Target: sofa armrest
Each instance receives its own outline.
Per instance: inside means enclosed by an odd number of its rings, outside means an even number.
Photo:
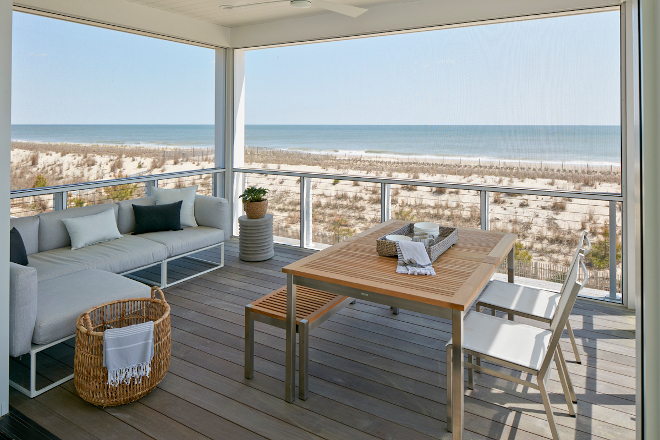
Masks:
[[[225,232],[225,241],[231,237],[232,231],[229,205],[226,199],[222,198],[200,195],[196,195],[194,208],[196,221],[199,226],[211,227],[221,229]]]
[[[35,268],[23,266],[10,262],[10,282],[9,351],[11,356],[19,356],[29,352],[31,348],[32,338],[37,316],[37,303],[38,299],[37,294],[38,289],[37,272]]]

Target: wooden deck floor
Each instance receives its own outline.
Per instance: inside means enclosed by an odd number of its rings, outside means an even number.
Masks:
[[[312,333],[310,349],[310,398],[306,401],[284,402],[284,331],[256,323],[255,376],[251,381],[243,378],[244,305],[286,283],[281,267],[308,254],[300,249],[277,247],[273,260],[251,264],[238,260],[237,242],[231,241],[226,248],[226,267],[165,290],[172,309],[172,359],[169,373],[156,390],[134,404],[103,410],[87,404],[78,397],[72,381],[31,400],[11,389],[10,404],[61,439],[260,439],[416,439],[451,438],[445,429],[445,361],[444,346],[450,334],[450,322],[405,311],[394,317],[386,307],[362,301],[346,308]],[[568,417],[556,371],[551,374],[549,388],[561,439],[588,438],[634,439],[635,435],[635,314],[622,308],[579,301],[571,318],[583,359],[583,365],[575,364],[567,337],[562,340],[579,403],[577,418]],[[466,392],[466,439],[526,439],[551,438],[539,392],[485,375],[476,375],[476,390]],[[72,346],[63,344],[48,351],[39,363],[41,385],[71,370]],[[193,268],[186,262],[169,269],[186,275]],[[14,360],[11,374],[22,375],[22,364]],[[218,253],[207,253],[206,257],[217,258]]]

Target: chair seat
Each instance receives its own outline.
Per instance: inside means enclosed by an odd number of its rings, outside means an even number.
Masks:
[[[464,349],[498,359],[536,371],[540,369],[549,344],[552,333],[551,331],[503,319],[480,313],[470,312],[464,319]]]
[[[510,310],[545,320],[549,322],[552,318],[557,308],[560,298],[560,293],[511,283],[494,280],[489,283],[482,293],[478,300],[478,304],[486,305],[487,306],[491,305],[499,309]]]

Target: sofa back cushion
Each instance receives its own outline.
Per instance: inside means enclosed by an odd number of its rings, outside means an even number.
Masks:
[[[135,221],[133,205],[148,206],[156,205],[155,197],[146,197],[118,202],[118,229],[121,234],[127,234],[133,232],[135,227]]]
[[[73,208],[39,214],[39,252],[47,251],[71,245],[70,237],[62,220],[64,218],[74,218],[92,215],[109,210],[114,210],[115,220],[117,217],[118,207],[116,203],[110,204],[103,204],[77,208]]]
[[[39,243],[38,239],[39,235],[39,223],[40,221],[38,216],[29,216],[31,217],[14,218],[10,218],[10,229],[15,227],[19,232],[22,238],[28,256],[35,253],[39,252]]]

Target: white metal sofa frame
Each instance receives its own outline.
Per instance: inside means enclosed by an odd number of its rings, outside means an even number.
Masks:
[[[546,388],[552,360],[554,358],[570,415],[575,416],[575,410],[573,404],[576,400],[574,391],[559,342],[563,329],[566,324],[581,288],[587,282],[588,274],[583,261],[583,255],[579,252],[576,263],[569,269],[568,279],[567,294],[562,296],[557,310],[551,324],[551,335],[541,365],[538,369],[501,359],[492,353],[488,354],[464,348],[465,352],[468,356],[468,361],[464,364],[468,371],[468,385],[471,390],[474,385],[473,370],[481,372],[540,391],[553,439],[559,440],[558,434],[548,394]],[[482,366],[472,362],[472,357],[478,357],[499,365],[534,375],[537,379],[537,383],[525,380],[491,369]],[[521,326],[520,328],[531,328],[541,332],[538,328],[519,323],[512,322],[480,313],[474,313],[475,319],[481,319],[501,321],[502,326]],[[451,391],[449,389],[447,405],[447,425],[449,432],[453,430]],[[447,343],[447,365],[450,365],[452,357],[452,340]],[[451,369],[447,368],[447,387],[451,388]],[[579,269],[583,271],[584,278],[582,284],[577,281]],[[515,341],[511,341],[512,347],[515,347]]]
[[[224,267],[224,241],[222,243],[201,248],[193,251],[167,258],[161,261],[128,271],[119,274],[149,284],[153,283],[153,280],[132,274],[151,267],[160,265],[161,269],[160,278],[160,288],[162,289],[197,277],[215,270]],[[168,281],[168,263],[184,257],[188,259],[210,264],[212,267],[175,281],[170,283]],[[221,252],[221,262],[219,263],[201,258],[197,257],[191,257],[191,255],[216,248],[220,246]]]
[[[205,247],[200,249],[165,259],[160,262],[147,265],[142,267],[118,274],[124,276],[149,284],[154,281],[145,278],[132,275],[132,273],[136,272],[159,265],[161,266],[161,278],[159,287],[163,288],[171,286],[191,279],[215,270],[224,267],[224,241],[222,243]],[[31,348],[29,352],[30,358],[30,390],[11,380],[8,381],[12,387],[30,398],[33,398],[50,390],[74,378],[73,374],[69,375],[46,386],[40,389],[36,390],[36,356],[40,352],[75,337],[75,333],[71,335],[47,344],[39,345],[32,344]],[[175,281],[171,283],[167,283],[167,263],[185,257],[194,260],[211,264],[213,267]],[[221,252],[221,262],[219,263],[196,257],[190,257],[190,255],[212,249],[220,246]]]
[[[483,295],[487,295],[489,290],[494,286],[491,282],[483,291],[482,296],[476,304],[476,308],[477,312],[483,311],[484,308],[490,308],[492,316],[495,316],[496,311],[506,312],[510,321],[514,321],[514,315],[516,315],[548,324],[550,324],[556,312],[549,316],[544,316],[528,313],[516,308],[516,305],[512,303],[505,305],[492,300],[484,299]],[[582,231],[577,249],[572,260],[570,268],[574,264],[577,257],[581,252],[584,257],[591,250],[591,244],[586,231]],[[576,362],[581,364],[581,360],[576,342],[574,333],[568,320],[566,321],[566,327],[572,346]],[[514,284],[495,281],[497,287],[507,293],[516,293],[512,291],[522,286],[519,284]],[[565,293],[568,277],[567,277],[562,286],[559,292],[560,298]],[[540,293],[541,289],[525,287],[535,293]],[[543,310],[548,310],[546,306]]]

